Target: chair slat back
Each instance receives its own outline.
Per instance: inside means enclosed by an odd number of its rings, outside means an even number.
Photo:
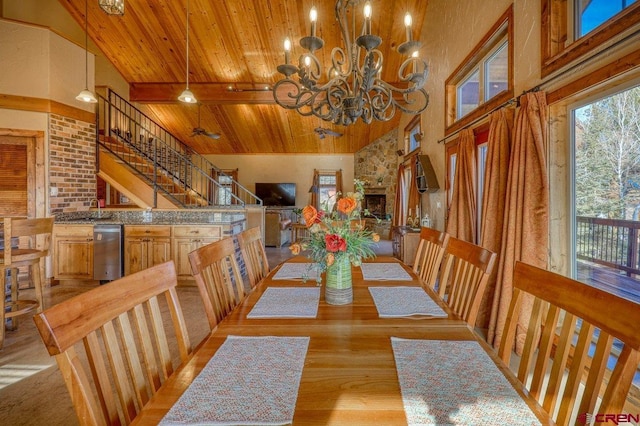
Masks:
[[[242,232],[237,236],[240,249],[246,266],[251,288],[254,288],[263,278],[267,276],[270,270],[262,238],[261,227],[255,227]]]
[[[35,316],[34,320],[49,354],[55,357],[64,378],[80,423],[84,425],[110,424],[129,424],[160,386],[174,371],[174,358],[179,357],[179,364],[186,362],[192,350],[176,290],[177,280],[173,262],[166,262],[106,284],[58,304]],[[173,333],[171,340],[176,340],[178,353],[172,355],[167,328]],[[171,327],[165,327],[164,318],[170,318]],[[159,300],[163,295],[167,306],[162,306]]]
[[[8,217],[3,219],[4,242],[3,261],[6,265],[24,260],[33,260],[34,253],[37,249],[37,258],[46,257],[49,253],[54,221],[54,217],[29,219],[21,218],[12,218]],[[19,238],[19,249],[12,249],[11,242],[11,238]]]
[[[211,330],[244,299],[245,295],[244,285],[235,256],[235,247],[232,238],[226,238],[216,242],[200,247],[189,254],[193,274],[201,295]]]
[[[514,289],[498,354],[507,365],[510,361],[517,332],[526,333],[518,339],[525,338],[517,377],[550,415],[555,415],[556,424],[565,425],[574,422],[576,417],[585,413],[596,413],[596,403],[601,400],[597,413],[622,413],[625,401],[640,361],[640,334],[637,330],[640,323],[640,305],[564,276],[520,262],[516,261],[513,280]],[[528,325],[520,313],[523,304],[531,307]]]
[[[456,238],[450,237],[445,250],[442,275],[438,290],[440,297],[446,300],[451,309],[473,327],[475,323],[488,280],[495,264],[496,253],[471,243]]]
[[[420,241],[416,253],[413,266],[413,270],[428,287],[434,289],[436,285],[445,250],[449,240],[449,234],[427,227],[422,227],[420,233]]]

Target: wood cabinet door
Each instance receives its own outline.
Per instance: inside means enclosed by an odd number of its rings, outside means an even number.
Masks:
[[[60,238],[56,239],[54,250],[56,254],[54,264],[54,275],[56,279],[93,279],[93,239],[79,237],[75,238],[69,238]]]
[[[146,268],[159,264],[166,262],[172,259],[171,254],[171,242],[170,238],[150,238],[147,242],[147,263],[145,267]]]
[[[173,259],[176,266],[176,270],[178,278],[185,279],[193,279],[192,271],[188,257],[190,252],[210,243],[218,240],[214,238],[197,238],[193,239],[189,238],[175,238],[173,241]]]
[[[142,238],[127,238],[125,241],[125,276],[142,270],[146,268],[147,260],[147,242]]]

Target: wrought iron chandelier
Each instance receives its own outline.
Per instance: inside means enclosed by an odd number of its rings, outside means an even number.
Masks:
[[[106,13],[110,15],[120,15],[118,16],[124,15],[125,1],[123,0],[99,0],[99,4],[102,9]]]
[[[388,121],[393,117],[397,109],[410,114],[418,114],[425,110],[430,98],[423,88],[428,75],[428,65],[417,54],[422,43],[413,40],[410,13],[405,14],[406,41],[398,47],[398,53],[408,56],[398,69],[399,84],[403,87],[397,87],[381,79],[383,55],[377,48],[382,42],[381,38],[371,33],[371,4],[366,0],[364,7],[364,20],[360,35],[356,38],[355,10],[351,10],[352,16],[352,27],[348,27],[347,10],[359,4],[362,0],[336,0],[335,14],[339,24],[345,48],[334,47],[331,53],[331,66],[328,72],[328,82],[321,82],[321,65],[314,52],[323,47],[324,41],[316,35],[317,10],[312,8],[310,14],[311,28],[310,35],[302,38],[299,44],[308,52],[300,55],[297,66],[290,63],[291,43],[288,37],[284,43],[285,63],[278,66],[277,70],[285,76],[273,86],[273,95],[277,104],[287,109],[294,109],[304,116],[315,116],[335,124],[348,125],[355,123],[359,118],[369,125],[373,120]]]

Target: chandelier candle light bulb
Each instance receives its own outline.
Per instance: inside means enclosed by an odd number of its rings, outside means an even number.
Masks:
[[[366,35],[370,35],[371,33],[371,22],[372,10],[370,2],[366,2],[364,6],[364,12],[363,10],[365,20],[364,27],[364,34]]]
[[[316,29],[317,15],[317,11],[315,7],[312,7],[310,11],[309,15],[311,26],[311,37],[316,37]]]
[[[406,34],[407,42],[411,42],[412,40],[412,19],[411,15],[407,11],[404,18],[404,22],[406,30]]]
[[[289,65],[290,61],[291,43],[290,39],[288,38],[286,38],[284,42],[285,62],[286,65]]]

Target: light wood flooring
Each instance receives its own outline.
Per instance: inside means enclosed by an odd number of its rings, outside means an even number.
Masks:
[[[0,352],[0,425],[68,426],[78,424],[68,393],[54,359],[47,352],[38,334],[32,319],[26,316],[21,318],[17,331],[7,331],[4,345]],[[179,286],[178,293],[188,327],[189,336],[193,347],[208,334],[208,325],[197,288],[193,286]],[[99,284],[92,281],[65,282],[46,289],[44,293],[46,307],[50,306],[93,288]],[[288,247],[276,248],[269,247],[266,251],[271,268],[292,256]],[[380,255],[392,255],[391,241],[381,241],[375,251]],[[21,298],[34,298],[34,290],[21,290]]]

